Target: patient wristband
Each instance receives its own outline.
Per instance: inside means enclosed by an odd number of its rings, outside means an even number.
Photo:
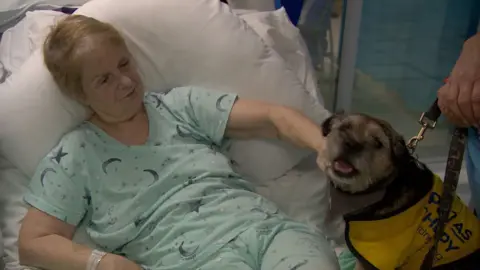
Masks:
[[[87,263],[87,265],[86,270],[96,270],[101,260],[105,257],[106,253],[107,252],[100,251],[95,249],[92,252]]]

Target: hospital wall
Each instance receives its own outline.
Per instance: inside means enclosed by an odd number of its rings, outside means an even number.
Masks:
[[[394,91],[402,98],[409,111],[424,111],[434,99],[437,90],[454,65],[461,50],[463,41],[477,29],[480,10],[480,1],[472,0],[364,0],[363,5],[356,67],[359,71],[370,76],[374,80],[382,82],[388,90]]]

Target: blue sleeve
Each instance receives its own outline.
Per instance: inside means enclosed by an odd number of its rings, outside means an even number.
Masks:
[[[237,98],[236,94],[217,92],[198,87],[180,87],[172,90],[162,97],[163,106],[177,119],[185,124],[185,126],[179,126],[177,132],[182,133],[185,128],[185,133],[190,132],[195,132],[197,136],[207,141],[215,144],[219,146],[222,144],[227,123],[233,106]],[[153,94],[157,96],[162,94]]]
[[[477,130],[473,128],[470,128],[468,133],[467,148],[465,160],[466,164],[468,180],[471,193],[471,200],[470,204],[473,206],[477,213],[477,216],[480,218],[478,214],[480,210],[480,142]]]
[[[74,150],[80,147],[69,147],[70,142],[64,138],[61,143],[42,160],[38,166],[30,183],[28,191],[24,198],[28,204],[37,209],[72,225],[77,226],[83,218],[87,210],[88,194],[86,194],[85,182],[76,168],[77,164],[75,164],[74,157],[78,155],[78,151]]]

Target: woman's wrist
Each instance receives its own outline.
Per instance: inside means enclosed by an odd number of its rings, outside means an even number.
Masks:
[[[96,270],[143,270],[140,266],[124,257],[117,255],[109,253],[107,253],[100,262]]]
[[[94,249],[91,253],[88,261],[87,264],[86,270],[97,270],[99,266],[100,263],[107,254],[106,252],[101,251]]]
[[[108,253],[102,258],[102,259],[99,263],[96,270],[107,270],[114,269],[115,267],[116,255]]]

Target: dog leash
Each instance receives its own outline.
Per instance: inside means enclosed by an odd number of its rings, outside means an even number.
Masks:
[[[439,217],[433,240],[433,244],[429,251],[426,255],[424,259],[420,270],[429,270],[433,268],[438,244],[444,233],[445,227],[448,222],[449,215],[453,201],[456,195],[456,190],[462,165],[465,148],[467,133],[467,129],[456,127],[453,132],[448,155],[444,181],[443,184],[443,192],[440,199],[438,212]],[[435,128],[437,121],[441,114],[438,104],[438,99],[436,99],[427,112],[422,113],[419,122],[421,128],[418,134],[410,139],[407,146],[412,154],[414,153],[419,142],[423,140],[426,131]],[[448,78],[444,80],[447,82]]]

